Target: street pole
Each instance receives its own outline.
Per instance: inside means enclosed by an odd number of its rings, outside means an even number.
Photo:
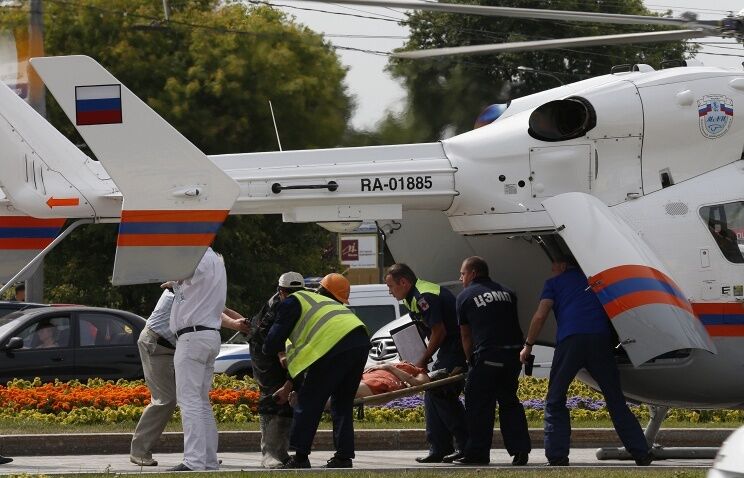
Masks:
[[[43,11],[42,0],[30,0],[29,33],[29,58],[44,56],[44,47],[43,42],[44,34]],[[46,117],[46,110],[45,97],[46,93],[44,85],[40,78],[27,62],[27,70],[29,85],[28,103],[41,115]],[[30,302],[44,302],[44,264],[42,260],[37,269],[26,281],[26,300]]]

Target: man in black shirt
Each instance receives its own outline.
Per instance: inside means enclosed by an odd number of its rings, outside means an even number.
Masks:
[[[249,340],[253,373],[253,377],[259,386],[260,393],[258,407],[261,435],[262,465],[266,468],[279,467],[290,459],[288,452],[290,431],[292,423],[293,409],[288,403],[278,404],[273,395],[280,388],[284,385],[288,377],[287,371],[276,354],[263,354],[263,346],[268,332],[275,321],[277,308],[280,302],[292,293],[304,289],[304,279],[298,272],[288,272],[280,275],[277,291],[251,320],[251,332]]]
[[[475,256],[464,259],[459,275],[465,289],[457,296],[457,311],[464,351],[470,362],[470,368],[465,389],[466,422],[468,431],[468,441],[461,458],[454,461],[459,464],[489,464],[496,402],[498,400],[500,427],[506,449],[513,458],[512,465],[522,466],[527,463],[531,446],[524,409],[517,396],[518,380],[521,369],[519,353],[522,347],[523,335],[518,320],[516,294],[490,279],[488,265],[482,257]]]
[[[432,371],[444,369],[450,372],[465,365],[465,357],[463,353],[455,307],[455,297],[450,291],[436,284],[418,278],[410,267],[399,262],[389,268],[385,277],[385,281],[392,296],[401,301],[407,306],[411,319],[423,328],[428,338],[427,350],[415,365],[420,368],[425,368],[436,352],[436,359],[432,366]],[[427,440],[430,446],[428,456],[415,458],[420,463],[451,462],[461,456],[461,452],[467,440],[467,434],[464,422],[464,410],[459,398],[462,388],[461,382],[425,392],[424,401]],[[453,437],[457,448],[453,448]]]

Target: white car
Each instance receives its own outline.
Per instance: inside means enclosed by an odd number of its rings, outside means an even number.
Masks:
[[[370,334],[375,334],[380,328],[389,326],[391,322],[401,317],[400,305],[389,293],[387,286],[383,284],[371,284],[369,285],[352,285],[349,300],[349,307],[366,325]],[[221,345],[220,351],[215,362],[215,373],[225,373],[238,376],[252,375],[250,348],[246,341],[246,336],[241,333],[237,333]],[[375,349],[373,341],[373,350],[369,353],[371,357]]]
[[[712,468],[707,472],[707,478],[739,478],[744,477],[744,453],[741,452],[744,450],[744,427],[741,427],[731,434],[723,443],[717,455]]]

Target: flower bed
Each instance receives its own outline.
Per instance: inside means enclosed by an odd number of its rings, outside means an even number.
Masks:
[[[39,381],[14,380],[6,386],[0,386],[0,419],[34,420],[64,424],[86,424],[136,422],[150,399],[149,392],[143,381],[117,381],[89,380],[86,384],[75,381],[43,384]],[[258,393],[255,383],[251,379],[240,380],[217,374],[210,396],[217,422],[245,423],[259,420],[256,412]],[[394,400],[383,406],[366,408],[364,421],[378,423],[391,421],[424,424],[423,400],[421,396],[411,396]],[[574,382],[569,389],[568,407],[573,420],[609,420],[609,415],[601,395],[579,382]],[[520,380],[519,396],[525,407],[528,420],[539,421],[543,418],[544,397],[547,389],[547,380],[528,377]],[[744,421],[744,410],[717,410],[707,411],[671,409],[667,418],[678,421],[692,423],[739,423]],[[648,412],[645,407],[631,406],[631,410],[641,419],[648,420]],[[174,420],[181,420],[177,411]]]

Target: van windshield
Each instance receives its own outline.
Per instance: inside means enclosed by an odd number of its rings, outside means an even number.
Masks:
[[[396,315],[395,305],[390,304],[388,305],[368,305],[348,306],[359,318],[366,326],[370,336],[371,336],[381,328],[398,317]]]

